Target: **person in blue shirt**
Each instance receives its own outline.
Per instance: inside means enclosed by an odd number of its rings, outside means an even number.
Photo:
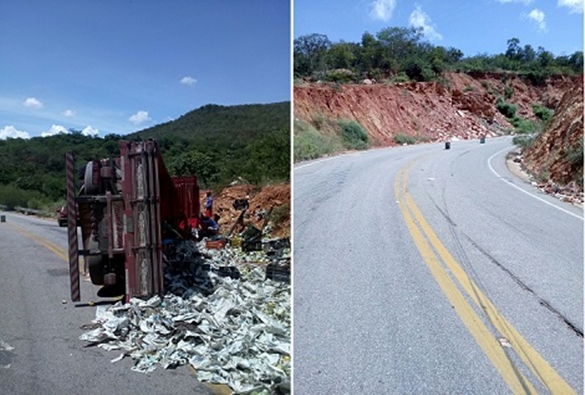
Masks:
[[[213,214],[213,198],[211,190],[207,190],[206,195],[205,203],[204,204],[205,212],[205,216],[209,218],[212,218]]]

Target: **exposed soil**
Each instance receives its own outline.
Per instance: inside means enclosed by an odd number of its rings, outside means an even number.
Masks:
[[[482,73],[469,74],[461,73],[446,74],[446,82],[414,82],[410,83],[361,85],[301,84],[294,87],[295,117],[315,125],[317,118],[357,120],[368,132],[375,145],[382,146],[397,145],[393,138],[398,134],[412,135],[420,141],[441,141],[447,139],[473,139],[484,133],[487,137],[501,135],[512,128],[509,122],[495,107],[498,96],[517,106],[517,114],[527,119],[535,119],[531,104],[538,104],[553,108],[557,106],[564,92],[576,83],[576,77],[560,77],[551,79],[543,86],[536,86],[512,74]]]
[[[428,142],[475,139],[481,136],[492,137],[512,133],[513,128],[504,115],[499,112],[496,106],[498,98],[517,107],[516,114],[524,119],[536,120],[532,106],[537,104],[554,110],[555,114],[545,130],[524,155],[516,154],[516,163],[512,158],[509,162],[510,169],[539,186],[545,192],[559,195],[562,199],[578,203],[583,201],[583,76],[559,76],[548,79],[543,85],[536,85],[527,80],[510,73],[450,73],[445,75],[445,82],[417,82],[392,84],[376,83],[341,85],[321,83],[302,83],[294,86],[294,104],[295,118],[305,121],[324,133],[331,133],[324,125],[324,120],[335,121],[339,119],[355,120],[365,128],[374,146],[396,146],[395,136],[401,134],[414,137],[419,142]]]
[[[263,225],[266,222],[272,230],[268,236],[275,238],[290,237],[290,229],[291,225],[290,216],[290,204],[291,196],[289,184],[280,184],[261,187],[249,185],[239,185],[227,187],[217,194],[214,195],[214,212],[220,216],[219,222],[220,228],[220,233],[225,235],[235,223],[241,212],[234,209],[233,205],[234,199],[243,199],[248,198],[249,202],[249,207],[244,215],[243,222],[236,225],[233,231],[232,236],[244,230],[249,223],[261,230]],[[204,202],[205,191],[201,192],[201,201]],[[271,212],[267,222],[266,215]]]

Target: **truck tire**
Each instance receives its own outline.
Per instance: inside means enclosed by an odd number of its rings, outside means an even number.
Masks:
[[[89,161],[86,166],[85,170],[84,181],[85,194],[87,195],[91,195],[96,194],[99,192],[99,185],[94,185],[93,166],[94,162],[93,161]]]
[[[96,285],[104,285],[104,279],[105,269],[103,261],[102,255],[88,255],[83,258],[87,260],[87,266],[89,271],[91,282]],[[99,247],[97,242],[90,237],[89,241],[86,244],[86,249],[90,250],[95,249]]]

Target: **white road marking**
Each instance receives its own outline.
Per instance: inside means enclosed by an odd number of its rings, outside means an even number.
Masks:
[[[544,203],[564,212],[568,214],[581,220],[585,219],[584,218],[569,211],[562,208],[531,193],[517,186],[510,181],[509,181],[495,171],[491,164],[492,159],[496,156],[505,151],[510,149],[510,146],[499,151],[491,156],[487,161],[488,165],[490,169],[499,179],[503,181],[507,184],[528,195]]]

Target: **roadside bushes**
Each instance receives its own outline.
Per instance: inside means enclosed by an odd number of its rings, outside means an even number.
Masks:
[[[295,120],[294,129],[294,161],[300,161],[314,159],[342,150],[343,147],[339,138],[331,137],[322,133],[300,120]]]
[[[16,186],[8,184],[9,185],[0,185],[0,204],[6,206],[10,209],[17,207],[23,207],[35,209],[44,209],[50,203],[50,199],[48,197],[37,191],[29,190],[25,190]]]
[[[344,142],[347,148],[360,150],[368,148],[369,144],[369,140],[368,135],[365,129],[357,122],[353,120],[348,120],[340,119],[338,122],[339,127],[341,128],[342,136]]]
[[[500,98],[498,98],[496,104],[496,106],[497,110],[507,118],[511,119],[515,117],[517,108],[516,106],[510,103],[506,102]]]
[[[361,124],[354,120],[340,119],[336,122],[328,118],[320,113],[319,117],[314,115],[311,121],[313,125],[299,119],[295,120],[294,127],[294,158],[295,162],[313,159],[339,152],[345,149],[352,149],[361,150],[369,148],[370,143],[368,134]],[[318,124],[322,128],[315,128]]]
[[[532,107],[534,115],[538,118],[544,122],[548,122],[552,117],[554,113],[554,111],[546,107],[536,104],[532,104]]]
[[[414,136],[406,135],[408,134],[399,133],[394,136],[394,140],[397,144],[402,145],[406,144],[409,145],[415,144],[417,140]]]

